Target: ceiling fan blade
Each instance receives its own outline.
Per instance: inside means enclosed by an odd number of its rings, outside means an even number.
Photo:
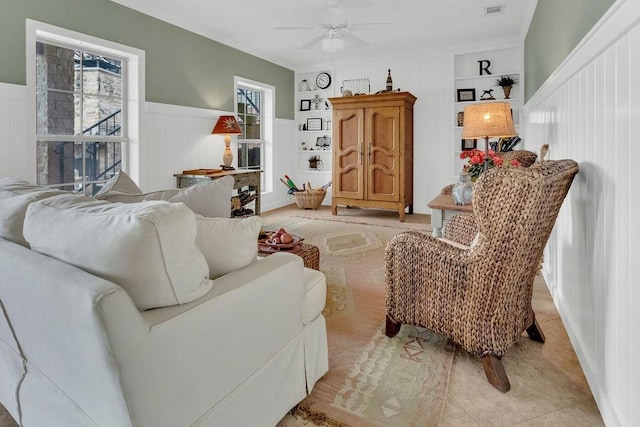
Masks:
[[[281,27],[275,27],[272,29],[277,30],[315,30],[319,28],[317,27],[303,26],[285,26]]]
[[[307,43],[300,48],[302,49],[309,49],[318,43],[325,38],[325,33],[314,38]]]
[[[371,23],[363,23],[349,24],[349,30],[360,31],[369,31],[386,30],[395,29],[395,23],[391,22],[373,22]]]
[[[365,48],[369,46],[369,44],[360,38],[346,31],[342,33],[342,38],[348,42],[349,42],[355,46],[356,48],[361,49]]]

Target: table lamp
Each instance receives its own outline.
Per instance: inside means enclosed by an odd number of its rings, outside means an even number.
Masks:
[[[212,134],[218,134],[225,135],[225,149],[223,155],[223,163],[221,166],[223,170],[233,170],[232,164],[233,156],[231,149],[230,150],[231,135],[241,135],[242,131],[235,117],[230,115],[221,115],[218,119],[212,131]]]
[[[508,137],[517,135],[513,122],[510,103],[500,102],[493,102],[491,103],[481,103],[468,106],[464,108],[464,119],[462,135],[462,139],[470,139],[485,138],[485,161],[484,166],[485,172],[488,168],[489,158],[489,137]]]

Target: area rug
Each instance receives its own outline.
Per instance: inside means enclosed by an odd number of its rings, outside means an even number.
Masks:
[[[390,339],[384,335],[385,304],[384,299],[384,248],[392,237],[408,228],[415,229],[415,225],[409,225],[398,222],[384,226],[362,224],[366,217],[360,219],[333,217],[327,219],[305,218],[303,210],[298,213],[263,215],[267,227],[280,226],[320,248],[320,268],[326,275],[328,288],[327,303],[324,313],[327,324],[329,352],[329,371],[315,386],[311,394],[291,412],[293,416],[304,420],[305,425],[346,426],[434,426],[438,424],[445,404],[449,379],[455,348],[444,338],[420,327],[404,326],[396,337]],[[296,425],[283,419],[279,426]],[[430,232],[430,227],[422,225],[424,232]]]

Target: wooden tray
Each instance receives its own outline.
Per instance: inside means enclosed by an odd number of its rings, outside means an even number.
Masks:
[[[191,170],[183,170],[183,174],[186,175],[209,175],[218,173],[222,172],[222,169],[195,169]]]

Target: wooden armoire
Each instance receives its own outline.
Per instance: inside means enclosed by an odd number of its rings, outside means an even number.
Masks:
[[[393,209],[398,211],[400,221],[405,221],[405,208],[409,207],[409,213],[413,213],[413,106],[417,98],[408,92],[392,92],[381,94],[330,98],[333,111],[332,149],[333,153],[332,171],[332,214],[337,215],[338,205],[371,208]]]

